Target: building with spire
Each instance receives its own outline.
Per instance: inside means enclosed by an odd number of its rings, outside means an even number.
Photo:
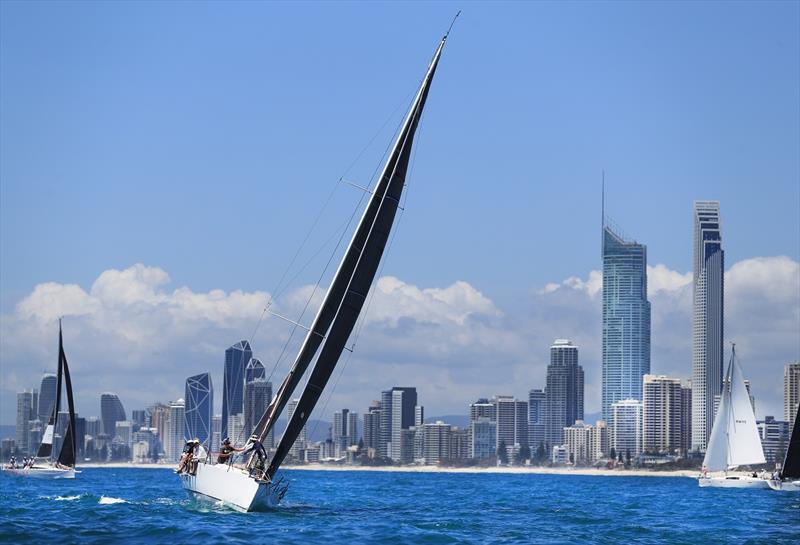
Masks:
[[[643,375],[650,373],[650,352],[651,310],[647,295],[647,251],[645,245],[627,239],[616,229],[607,224],[604,217],[602,232],[603,287],[602,292],[602,412],[604,420],[611,421],[611,404],[624,399],[642,399]]]
[[[720,206],[718,201],[695,201],[694,206],[694,260],[693,283],[692,373],[692,450],[705,451],[713,424],[715,397],[722,393],[724,325],[723,307],[724,299],[724,253],[721,242]]]

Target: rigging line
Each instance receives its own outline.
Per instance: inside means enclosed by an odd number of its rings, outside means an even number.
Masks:
[[[322,207],[317,214],[315,219],[300,245],[284,271],[273,291],[272,295],[268,295],[268,300],[262,312],[250,337],[250,342],[251,346],[258,330],[270,305],[272,300],[276,299],[282,290],[281,286],[286,276],[291,268],[313,232],[336,191],[341,184],[341,179],[339,179],[330,192]]]
[[[410,190],[410,185],[407,180],[412,179],[416,160],[417,152],[412,150],[412,158],[406,183],[407,190],[404,193],[403,200],[404,207],[400,209],[385,252],[384,257],[379,266],[379,269],[372,286],[369,292],[369,296],[364,310],[359,317],[358,323],[355,329],[355,334],[347,356],[319,414],[324,416],[327,407],[354,352],[364,326],[375,295],[377,280],[379,280],[388,261],[388,255],[390,254],[395,238],[399,232],[404,213],[404,208],[407,201]],[[424,125],[422,123],[424,116],[420,116],[416,141],[418,150],[422,137]],[[315,435],[320,419],[318,418],[311,433],[311,437]]]
[[[317,281],[313,290],[306,302],[299,318],[298,322],[301,320],[308,308],[324,276],[343,241],[345,236],[363,201],[364,195],[362,194],[353,210],[350,217],[342,230],[336,245],[331,253],[325,266]],[[292,339],[298,328],[296,324],[292,329],[289,337],[285,343],[279,356],[267,380],[271,380],[274,374],[277,370]]]

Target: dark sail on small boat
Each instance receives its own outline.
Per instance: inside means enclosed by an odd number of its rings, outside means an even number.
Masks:
[[[437,65],[447,38],[445,34],[437,49],[376,186],[332,283],[339,290],[335,294],[338,304],[329,305],[330,291],[319,313],[335,311],[327,334],[312,327],[299,354],[304,354],[310,345],[315,347],[309,356],[310,360],[320,343],[324,342],[322,349],[296,407],[267,470],[267,478],[272,478],[301,431],[323,391],[355,326],[375,276],[389,236],[405,183],[415,133],[420,120]],[[280,392],[288,398],[292,389],[284,389],[285,383]]]
[[[62,444],[61,450],[58,457],[58,463],[63,466],[74,467],[76,460],[76,445],[75,422],[75,415],[73,393],[71,379],[67,359],[63,347],[61,328],[59,330],[59,373],[63,372],[69,412],[69,419]]]
[[[63,346],[63,339],[60,319],[59,321],[59,348],[57,377],[56,398],[50,418],[44,432],[42,442],[37,452],[37,458],[50,458],[53,452],[54,431],[56,427],[61,406],[62,381],[65,386],[69,412],[63,439],[57,460],[60,465],[70,467],[75,467],[76,454],[75,415],[72,385],[67,361]]]
[[[781,473],[781,479],[800,479],[800,404],[798,408],[794,421],[793,428]]]

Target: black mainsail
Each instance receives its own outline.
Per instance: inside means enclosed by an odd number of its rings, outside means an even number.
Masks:
[[[781,479],[800,479],[800,404],[794,420],[793,428],[782,469],[780,475]]]
[[[59,321],[59,361],[57,369],[57,376],[56,399],[47,425],[44,431],[41,444],[37,453],[37,458],[48,458],[51,456],[54,436],[54,432],[61,403],[62,376],[61,355],[61,349],[62,344],[61,337],[61,326]]]
[[[365,211],[341,262],[312,327],[307,335],[292,369],[279,390],[274,402],[269,407],[257,430],[263,439],[287,403],[300,378],[321,345],[322,349],[267,471],[267,478],[272,478],[301,431],[323,391],[353,330],[366,299],[384,251],[404,187],[414,138],[440,57],[447,38],[446,33],[438,46],[385,165]]]

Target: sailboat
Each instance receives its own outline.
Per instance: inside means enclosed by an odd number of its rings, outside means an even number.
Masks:
[[[778,491],[791,491],[800,492],[800,404],[798,408],[794,421],[793,429],[783,464],[779,473],[776,478],[769,480],[768,484],[771,489]]]
[[[76,445],[75,422],[75,415],[72,384],[67,361],[63,346],[63,340],[60,319],[59,321],[59,340],[56,400],[33,464],[26,467],[4,467],[3,471],[11,475],[29,477],[55,479],[75,479]],[[57,456],[53,457],[53,441],[60,411],[61,399],[62,379],[65,385],[69,413],[60,450]]]
[[[751,488],[768,488],[767,480],[756,475],[728,474],[728,471],[744,465],[761,464],[766,462],[755,421],[755,417],[743,376],[735,354],[735,345],[733,343],[731,357],[723,384],[723,389],[716,417],[712,429],[703,463],[703,473],[698,480],[700,487]],[[725,472],[721,475],[709,475],[708,472]]]
[[[294,411],[267,467],[266,462],[253,453],[243,469],[227,464],[199,463],[193,474],[185,473],[180,476],[183,488],[196,497],[217,499],[241,511],[261,510],[278,505],[289,486],[275,475],[301,431],[320,397],[341,355],[357,321],[375,276],[391,230],[405,183],[414,138],[433,79],[439,61],[450,30],[448,29],[436,50],[386,161],[364,212],[290,370],[255,428],[249,444],[265,440],[293,394],[305,372],[316,356],[316,361]]]

